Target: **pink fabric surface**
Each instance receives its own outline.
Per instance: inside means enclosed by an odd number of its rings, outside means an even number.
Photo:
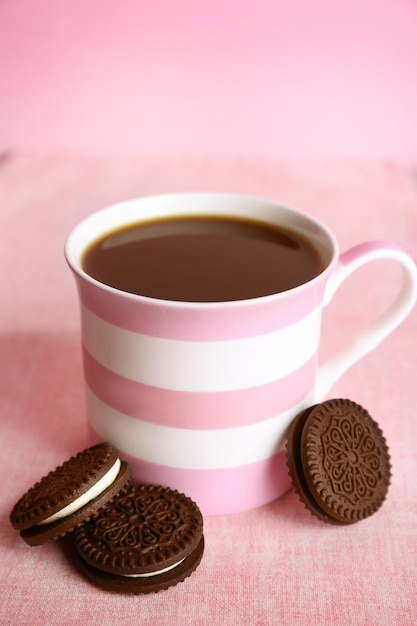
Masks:
[[[293,491],[266,506],[245,513],[205,519],[206,550],[200,567],[185,583],[147,598],[116,595],[95,589],[80,576],[68,541],[30,549],[9,525],[8,516],[13,504],[36,480],[86,445],[87,439],[82,372],[78,303],[74,282],[63,256],[64,237],[83,216],[108,204],[139,195],[181,190],[214,190],[256,194],[289,203],[324,220],[338,237],[342,251],[364,239],[391,239],[415,254],[417,239],[417,187],[414,173],[402,163],[383,161],[324,161],[200,160],[90,159],[20,155],[3,158],[0,171],[1,267],[0,293],[1,485],[0,564],[0,624],[175,624],[374,625],[405,626],[417,623],[417,456],[415,450],[417,426],[417,310],[374,352],[351,369],[331,391],[331,397],[348,397],[363,405],[380,424],[390,447],[394,474],[387,501],[375,516],[349,527],[332,527],[319,522],[304,509]],[[391,301],[399,278],[396,266],[381,261],[359,271],[341,290],[324,316],[322,358],[338,347],[362,325]]]

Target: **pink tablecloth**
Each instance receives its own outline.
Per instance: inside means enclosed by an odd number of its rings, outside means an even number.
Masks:
[[[417,311],[374,352],[346,374],[332,390],[331,397],[348,397],[364,405],[383,428],[392,454],[393,478],[386,505],[371,518],[349,527],[332,527],[319,522],[306,511],[292,492],[271,504],[249,512],[205,520],[206,552],[198,571],[183,584],[157,595],[132,597],[109,594],[92,587],[78,574],[67,542],[29,549],[10,526],[7,518],[12,505],[33,482],[85,445],[87,436],[81,367],[78,304],[74,283],[63,257],[64,237],[80,218],[103,206],[133,196],[177,190],[220,190],[263,195],[294,205],[324,219],[339,238],[342,249],[369,238],[393,239],[415,253],[417,242],[417,189],[415,175],[407,166],[391,162],[329,162],[195,161],[93,160],[60,157],[12,156],[2,159],[0,171],[1,265],[0,295],[1,448],[0,624],[144,624],[148,625],[201,624],[285,624],[402,626],[417,624],[417,416]],[[323,356],[339,345],[363,322],[391,301],[398,278],[397,269],[383,262],[361,270],[341,291],[324,317]]]

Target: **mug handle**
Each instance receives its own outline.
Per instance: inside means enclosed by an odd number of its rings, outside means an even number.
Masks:
[[[315,394],[316,401],[321,401],[340,376],[357,361],[377,347],[381,341],[391,333],[407,316],[411,311],[417,299],[417,266],[411,257],[399,246],[393,243],[384,241],[370,241],[359,244],[340,255],[338,263],[326,284],[323,302],[323,308],[329,304],[337,290],[349,275],[365,264],[374,260],[389,259],[396,261],[402,266],[403,274],[401,290],[396,298],[387,311],[357,334],[353,341],[323,363],[319,368],[316,381]]]

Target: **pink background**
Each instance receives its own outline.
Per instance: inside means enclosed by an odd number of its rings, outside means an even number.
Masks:
[[[386,156],[417,161],[417,2],[410,0],[300,0],[296,2],[272,0],[152,1],[121,0],[3,0],[0,5],[0,149],[116,153],[135,155],[340,156]]]

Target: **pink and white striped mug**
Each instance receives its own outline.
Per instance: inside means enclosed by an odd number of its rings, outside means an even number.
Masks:
[[[363,243],[339,256],[337,240],[327,227],[309,215],[271,201],[229,194],[187,193],[140,198],[107,208],[86,218],[69,234],[65,249],[66,258],[76,278],[81,308],[83,356],[89,426],[93,440],[108,440],[118,447],[122,456],[130,463],[134,481],[168,486],[185,493],[198,503],[204,514],[224,514],[257,507],[282,495],[289,487],[284,448],[287,428],[298,412],[321,399],[345,370],[379,344],[410,312],[417,298],[417,272],[415,263],[407,253],[395,244],[380,241]],[[305,284],[278,294],[244,300],[206,303],[169,301],[130,294],[102,284],[85,273],[81,265],[82,252],[97,238],[122,226],[160,217],[200,214],[245,217],[288,228],[308,238],[320,252],[325,270]],[[321,367],[317,365],[322,308],[328,304],[340,284],[357,268],[374,259],[393,259],[403,267],[402,289],[388,311],[362,331],[359,337]]]

